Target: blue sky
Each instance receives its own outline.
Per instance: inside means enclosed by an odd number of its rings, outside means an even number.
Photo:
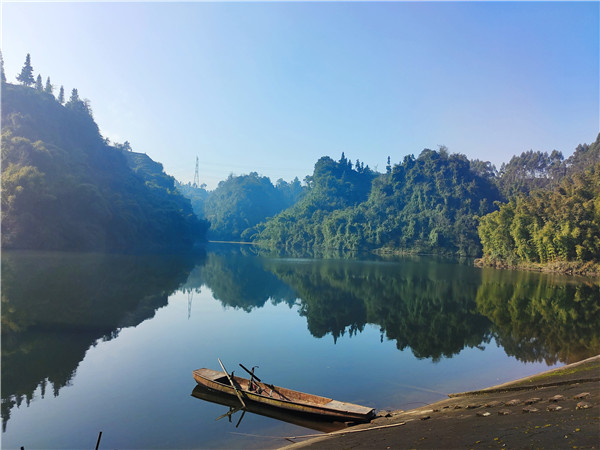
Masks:
[[[164,165],[165,171],[185,183],[193,179],[196,155],[200,162],[200,180],[212,188],[231,173],[238,175],[255,171],[275,180],[309,176],[318,158],[327,155],[338,159],[342,152],[353,161],[357,160],[383,171],[389,154],[393,163],[424,149],[446,145],[450,151],[499,164],[526,150],[559,151],[568,157],[579,143],[594,141],[599,131],[599,2],[244,2],[126,3],[40,2],[2,2],[2,50],[7,78],[14,83],[28,52],[35,72],[70,94],[72,87],[89,100],[102,134],[117,142],[129,141],[135,151],[146,153]]]

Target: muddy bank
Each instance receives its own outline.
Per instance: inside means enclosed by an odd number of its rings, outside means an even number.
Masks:
[[[286,445],[285,449],[308,448],[318,449],[389,448],[600,448],[600,355],[586,360],[536,375],[479,391],[453,394],[448,399],[423,407],[407,411],[380,412],[377,418],[369,424],[361,425],[327,435],[309,439],[296,439],[296,444]]]

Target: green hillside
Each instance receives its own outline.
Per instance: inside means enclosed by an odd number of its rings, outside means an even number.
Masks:
[[[562,171],[565,175],[547,182],[548,187],[530,190],[530,193],[514,195],[507,203],[501,204],[499,210],[480,218],[479,233],[483,246],[483,256],[482,263],[516,266],[526,264],[553,264],[559,267],[561,263],[579,263],[564,266],[564,270],[597,272],[600,258],[600,135],[592,145],[580,145],[572,156],[562,164]]]
[[[63,105],[50,94],[32,88],[2,83],[2,247],[16,249],[88,250],[103,251],[141,251],[189,247],[196,241],[204,239],[207,226],[193,214],[189,201],[180,195],[174,185],[174,179],[162,172],[162,166],[144,155],[136,154],[108,144],[101,135],[87,103],[75,97]]]
[[[255,240],[267,246],[290,250],[334,249],[342,251],[371,250],[437,253],[461,255],[476,255],[481,251],[478,237],[476,216],[492,212],[494,202],[502,198],[490,178],[478,175],[464,155],[450,154],[443,149],[439,151],[425,150],[416,158],[408,155],[402,163],[387,167],[387,173],[381,175],[358,163],[353,166],[344,156],[337,162],[325,156],[316,163],[313,175],[308,178],[309,190],[303,200],[255,229]]]

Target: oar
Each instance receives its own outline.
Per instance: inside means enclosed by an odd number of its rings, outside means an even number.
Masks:
[[[289,401],[289,399],[284,395],[275,389],[275,386],[272,384],[265,383],[260,380],[257,376],[243,365],[239,363],[240,366],[253,377],[258,381],[261,382],[270,388],[271,388],[271,392],[275,392],[279,395],[284,399]]]
[[[239,420],[238,421],[236,425],[236,428],[238,428],[245,414],[246,410],[247,409],[243,409],[242,413]]]
[[[229,374],[226,370],[223,364],[219,358],[218,357],[218,361],[226,375],[238,398],[243,408],[246,408],[246,405],[243,400],[240,393],[239,392]]]
[[[215,421],[217,421],[227,416],[231,417],[231,415],[235,414],[235,413],[244,408],[240,407],[234,408],[235,407],[230,407],[230,410],[224,414],[216,418]]]
[[[253,379],[257,380],[259,383],[262,382],[260,378],[257,377],[254,373],[254,367],[252,369],[252,371],[251,371],[244,366],[243,364],[239,363],[239,366],[249,374],[251,375],[250,384],[251,385],[253,381]],[[273,392],[273,388],[271,385],[271,393]],[[261,387],[255,383],[259,388]],[[268,386],[265,382],[264,384]],[[256,367],[258,367],[259,366],[254,366]]]
[[[259,382],[262,382],[260,378],[259,378],[255,375],[253,370],[251,371],[244,366],[243,364],[239,363],[240,367],[243,369],[253,377]]]

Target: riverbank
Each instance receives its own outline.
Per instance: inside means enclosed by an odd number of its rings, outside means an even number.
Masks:
[[[509,269],[524,270],[551,273],[558,273],[570,275],[578,275],[588,277],[600,277],[600,264],[593,261],[584,262],[570,261],[556,261],[543,264],[540,263],[526,262],[511,263],[507,261],[495,259],[487,257],[484,257],[473,260],[476,267],[490,267],[504,269]]]
[[[407,411],[380,412],[377,418],[368,424],[360,425],[283,447],[287,449],[309,448],[314,449],[393,448],[600,448],[600,355],[588,359],[536,375],[482,390],[450,395],[448,399],[430,405]]]

